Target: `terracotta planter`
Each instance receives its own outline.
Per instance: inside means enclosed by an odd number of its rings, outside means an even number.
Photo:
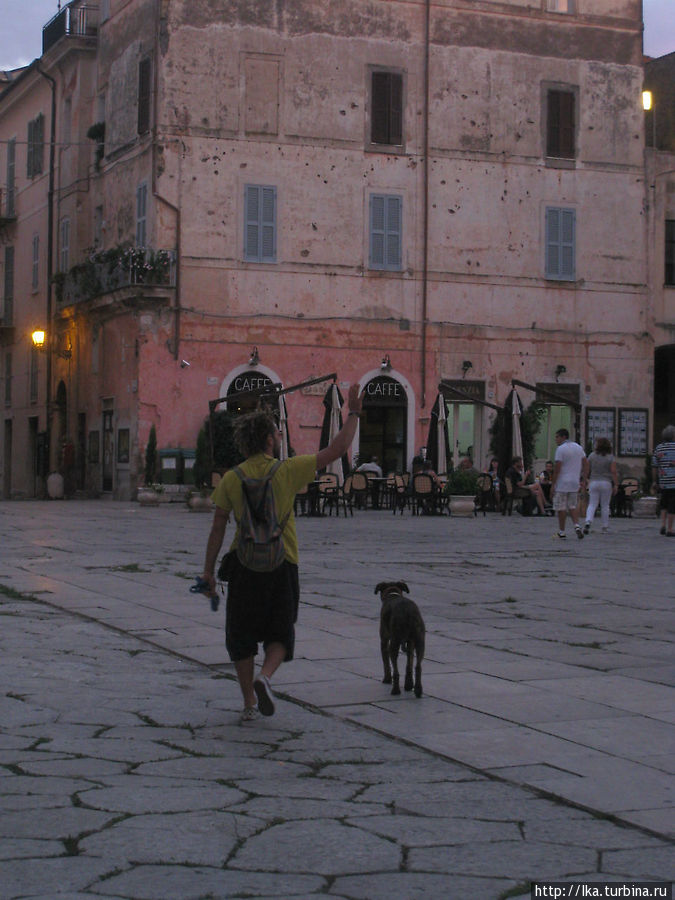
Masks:
[[[159,506],[159,497],[157,493],[150,489],[140,488],[136,497],[141,506]]]
[[[196,512],[212,512],[214,505],[210,497],[205,497],[198,494],[192,494],[188,500],[188,506],[191,511]]]

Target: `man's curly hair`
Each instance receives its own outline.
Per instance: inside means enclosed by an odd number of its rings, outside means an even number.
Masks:
[[[253,455],[263,452],[266,448],[268,436],[276,432],[277,426],[274,416],[264,409],[238,416],[234,424],[234,439],[236,447],[243,456],[247,458]]]

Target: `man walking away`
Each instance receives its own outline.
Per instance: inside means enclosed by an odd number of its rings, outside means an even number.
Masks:
[[[652,460],[652,467],[653,487],[658,487],[660,494],[660,505],[662,516],[660,534],[675,538],[675,426],[669,425],[662,431],[662,442],[655,448]]]
[[[348,402],[349,412],[343,427],[330,444],[316,454],[298,456],[279,462],[281,434],[272,415],[264,410],[238,417],[235,426],[235,441],[245,460],[240,466],[226,472],[212,495],[216,508],[206,550],[203,577],[211,593],[215,592],[215,566],[224,538],[229,515],[232,511],[238,528],[228,557],[228,590],[226,612],[226,647],[234,664],[244,703],[240,723],[252,722],[261,715],[272,716],[275,708],[270,679],[280,664],[293,658],[296,622],[299,602],[298,547],[293,508],[296,492],[315,478],[315,473],[346,453],[354,437],[362,406],[357,384],[350,386]],[[263,491],[268,509],[273,508],[280,527],[283,546],[281,563],[270,571],[253,570],[244,566],[240,557],[245,556],[239,539],[251,517],[250,495],[246,486],[250,479],[263,480],[272,475]],[[254,662],[259,642],[263,643],[264,659],[258,676],[254,679]],[[259,520],[262,503],[252,514]],[[272,489],[272,499],[264,492]]]
[[[570,440],[568,429],[560,428],[555,435],[555,439],[558,446],[555,456],[555,461],[551,492],[553,496],[553,507],[558,516],[559,530],[556,536],[561,539],[566,539],[566,520],[568,511],[573,522],[576,534],[579,539],[583,539],[584,535],[578,520],[578,506],[580,483],[581,479],[586,480],[588,469],[588,463],[582,447],[577,443]]]

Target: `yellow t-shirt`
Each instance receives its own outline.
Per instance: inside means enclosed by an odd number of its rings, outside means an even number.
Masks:
[[[316,454],[299,456],[283,461],[273,477],[271,482],[274,495],[278,521],[282,521],[288,515],[283,534],[283,538],[287,561],[298,564],[298,544],[293,509],[295,497],[299,490],[314,479],[316,470]],[[231,548],[236,547],[238,526],[243,507],[243,498],[241,481],[232,469],[225,473],[212,495],[212,501],[228,515],[233,511],[237,527]],[[246,476],[254,478],[263,478],[277,460],[263,453],[251,457],[239,466]]]

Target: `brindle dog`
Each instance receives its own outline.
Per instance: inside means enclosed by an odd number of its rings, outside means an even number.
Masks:
[[[406,582],[398,582],[380,582],[374,590],[381,595],[380,632],[381,652],[384,670],[383,684],[392,684],[392,695],[400,694],[399,675],[397,660],[400,648],[407,656],[404,689],[408,691],[413,690],[418,699],[422,694],[421,668],[425,645],[425,625],[418,607],[412,600],[403,596],[403,592],[410,593]],[[413,660],[415,656],[415,675],[413,683]]]

